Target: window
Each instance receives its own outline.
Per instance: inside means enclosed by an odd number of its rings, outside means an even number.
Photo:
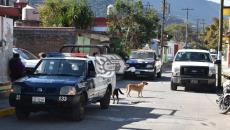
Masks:
[[[80,76],[84,76],[85,74],[85,61],[83,60],[75,60],[57,59],[43,59],[41,63],[36,70],[35,74],[55,75],[63,75]]]
[[[130,56],[131,59],[146,59],[151,58],[155,59],[156,58],[156,54],[153,52],[138,51],[133,51]]]
[[[178,54],[176,56],[175,61],[189,61],[204,62],[212,62],[211,58],[209,53],[199,52],[178,52]]]

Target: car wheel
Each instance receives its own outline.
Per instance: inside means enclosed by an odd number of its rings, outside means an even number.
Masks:
[[[85,98],[83,95],[80,97],[80,99],[79,103],[78,103],[73,107],[71,111],[71,115],[70,116],[73,121],[80,121],[84,119],[85,113],[85,103],[86,105],[85,101],[86,103]]]
[[[23,108],[16,108],[16,116],[18,120],[24,120],[28,118],[30,114],[30,112],[22,109]]]
[[[161,71],[157,73],[157,78],[161,78],[162,74],[162,70],[159,70]]]
[[[191,86],[185,86],[185,89],[183,89],[187,92],[191,91]]]
[[[152,76],[152,79],[155,80],[157,76],[156,69],[155,67],[154,72]]]
[[[171,81],[171,90],[176,91],[177,89],[177,85]]]
[[[101,109],[108,109],[110,104],[111,91],[108,87],[104,96],[100,101],[100,105]]]
[[[217,84],[214,84],[210,86],[210,92],[212,93],[216,93],[217,90],[216,85]]]

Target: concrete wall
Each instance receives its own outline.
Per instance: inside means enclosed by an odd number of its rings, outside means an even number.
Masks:
[[[13,37],[13,20],[9,18],[1,17],[0,18],[0,84],[3,83],[5,83],[9,81],[8,74],[8,64],[9,60],[12,56]]]
[[[64,44],[74,44],[76,40],[76,32],[75,28],[70,27],[70,28],[51,28],[31,27],[14,27],[14,44],[16,47],[23,48],[30,51],[36,55],[38,55],[38,53],[43,52],[58,51],[60,47]]]

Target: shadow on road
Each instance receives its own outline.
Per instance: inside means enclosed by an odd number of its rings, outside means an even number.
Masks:
[[[3,126],[0,127],[4,129],[10,128],[14,125],[18,126],[18,128],[33,129],[34,127],[34,130],[40,129],[45,130],[53,129],[57,130],[62,129],[88,129],[86,130],[92,129],[96,129],[100,130],[107,129],[111,129],[113,130],[122,128],[125,129],[130,129],[129,123],[130,124],[137,122],[144,121],[148,119],[156,119],[164,115],[172,116],[173,115],[177,112],[177,110],[169,109],[153,108],[145,107],[141,107],[130,105],[115,105],[106,110],[101,110],[98,105],[89,105],[86,109],[86,116],[84,120],[80,122],[74,122],[70,121],[66,118],[62,117],[67,113],[57,114],[42,113],[34,114],[28,118],[30,119],[23,121],[17,121],[16,119],[9,123]],[[148,128],[144,128],[144,124],[143,126],[139,128],[135,128],[135,130],[148,130]],[[163,114],[162,111],[166,111]]]

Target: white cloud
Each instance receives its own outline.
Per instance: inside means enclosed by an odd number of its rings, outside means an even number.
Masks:
[[[230,0],[224,0],[225,7],[226,6],[230,6]],[[218,3],[220,3],[221,0],[209,0],[207,1],[212,1]]]

